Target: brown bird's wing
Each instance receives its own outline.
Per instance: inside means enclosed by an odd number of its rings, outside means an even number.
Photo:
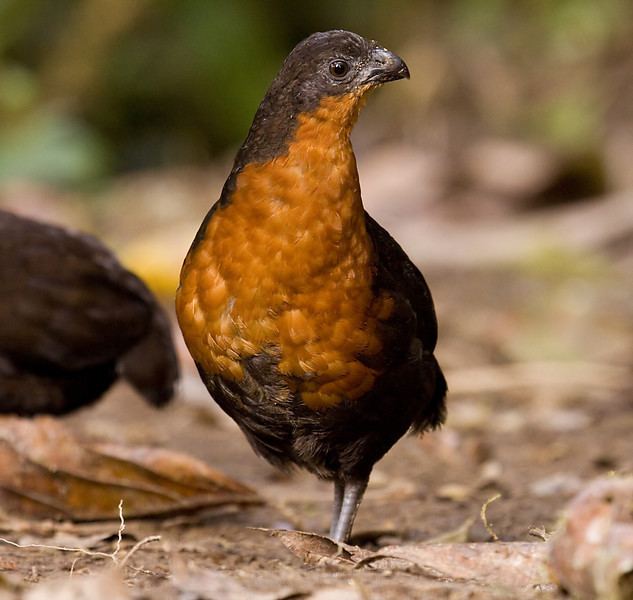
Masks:
[[[415,266],[401,247],[382,226],[378,223],[365,211],[365,221],[368,234],[372,240],[377,258],[377,285],[391,289],[403,295],[410,304],[416,318],[416,331],[425,352],[432,353],[435,348],[437,340],[437,320],[433,301],[430,290],[420,270]]]
[[[4,380],[8,382],[8,373],[17,378],[19,372],[48,377],[51,383],[81,374],[82,385],[71,385],[77,396],[75,402],[78,406],[83,392],[88,402],[102,393],[116,377],[116,364],[118,359],[151,332],[156,312],[160,310],[151,294],[139,279],[120,265],[109,251],[93,237],[25,219],[0,210],[0,355],[4,364]],[[158,351],[138,359],[146,362],[159,361],[161,369],[167,369],[172,376],[177,372],[176,359],[164,318],[158,318],[163,341]],[[87,377],[94,381],[94,390],[79,390]],[[165,393],[171,394],[173,379]]]
[[[401,388],[403,397],[408,395],[419,408],[411,426],[413,431],[421,431],[439,426],[444,421],[446,412],[444,399],[447,391],[447,383],[438,362],[433,354],[437,341],[438,329],[434,305],[430,290],[421,272],[412,262],[397,242],[365,211],[366,228],[373,243],[376,256],[376,277],[375,286],[379,289],[386,289],[400,298],[399,309],[383,334],[389,342],[386,346],[392,362],[402,366],[386,371],[383,383],[388,388]]]

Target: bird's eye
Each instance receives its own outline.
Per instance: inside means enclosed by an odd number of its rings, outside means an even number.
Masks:
[[[349,72],[350,68],[349,63],[343,60],[338,59],[331,62],[329,66],[329,71],[331,75],[335,78],[340,79],[344,77]]]

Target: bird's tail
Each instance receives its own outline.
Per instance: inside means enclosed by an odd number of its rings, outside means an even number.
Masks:
[[[151,324],[145,336],[133,347],[126,353],[119,364],[120,374],[150,403],[156,406],[163,406],[173,397],[175,384],[179,376],[179,366],[172,339],[170,321],[162,309],[157,304],[154,308]]]
[[[427,363],[428,375],[425,379],[426,384],[433,387],[427,390],[428,404],[423,404],[411,427],[411,431],[421,433],[429,429],[437,429],[442,425],[446,417],[446,408],[445,399],[448,389],[446,380],[440,366],[435,357],[431,355]]]
[[[431,428],[435,429],[441,426],[444,422],[446,418],[446,395],[448,391],[448,387],[447,382],[440,366],[435,358],[436,369],[436,381],[435,390],[433,398],[433,403],[436,408],[434,418],[430,423]]]

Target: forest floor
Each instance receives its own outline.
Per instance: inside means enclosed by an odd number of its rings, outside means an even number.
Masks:
[[[499,543],[491,540],[539,542],[555,529],[566,503],[588,482],[604,474],[633,474],[633,378],[630,359],[633,340],[631,200],[608,199],[495,220],[484,217],[474,224],[462,217],[458,232],[448,215],[425,214],[416,222],[403,206],[387,206],[379,217],[423,266],[438,309],[440,336],[437,354],[449,380],[448,421],[440,431],[402,439],[375,468],[356,522],[352,543],[371,551],[429,541]],[[456,580],[409,568],[381,568],[368,562],[355,568],[336,559],[321,561],[291,551],[265,529],[293,529],[324,534],[328,530],[332,492],[330,485],[300,471],[283,475],[255,456],[236,426],[216,408],[201,385],[180,341],[183,378],[176,401],[161,411],[149,409],[128,387],[119,384],[100,403],[62,420],[77,436],[129,445],[153,446],[187,452],[255,490],[265,501],[259,505],[232,505],[151,519],[127,519],[119,548],[117,508],[112,506],[112,520],[93,523],[39,523],[31,525],[19,515],[0,515],[0,536],[28,547],[0,544],[0,599],[146,598],[177,599],[246,598],[277,600],[302,597],[342,599],[459,598],[562,598],[549,581],[511,588],[477,579]],[[158,198],[155,211],[161,211],[160,193],[180,199],[176,189],[156,185],[143,197]],[[171,252],[179,263],[202,212],[197,210],[182,245]],[[120,248],[135,231],[124,221],[111,240]],[[36,546],[90,547],[89,554]],[[161,539],[145,542],[124,560],[117,560],[150,535]],[[120,208],[136,188],[118,190]],[[542,249],[533,253],[525,243],[538,237]],[[405,215],[399,224],[389,221],[395,210]],[[149,209],[151,200],[139,199],[137,210]],[[413,231],[419,222],[419,249]],[[569,233],[568,241],[556,236],[562,231]]]
[[[448,381],[455,389],[449,400],[449,419],[441,431],[403,439],[376,467],[356,523],[354,542],[373,550],[387,545],[416,543],[450,534],[448,540],[489,542],[490,534],[479,515],[484,504],[498,493],[502,495],[486,508],[488,525],[501,541],[538,541],[533,532],[554,530],[565,503],[585,482],[610,472],[633,473],[633,414],[630,396],[591,362],[524,366],[493,365],[455,369],[452,353],[468,355],[477,345],[475,328],[488,331],[513,326],[490,323],[490,290],[494,290],[494,313],[498,319],[512,303],[525,301],[519,289],[536,281],[509,281],[509,273],[456,275],[429,273],[445,331],[439,354],[445,349]],[[300,471],[283,476],[254,455],[237,428],[209,403],[189,369],[180,393],[196,400],[178,401],[163,411],[151,411],[124,386],[119,386],[100,404],[64,420],[84,436],[130,444],[157,445],[195,455],[257,491],[267,502],[263,506],[244,507],[228,506],[198,514],[174,516],[160,520],[127,520],[122,553],[146,536],[161,535],[160,542],[148,543],[136,551],[118,577],[109,572],[110,559],[39,548],[1,548],[0,570],[13,581],[27,582],[31,592],[56,579],[63,598],[71,597],[69,571],[77,582],[88,574],[93,597],[116,592],[120,597],[183,598],[290,598],[316,593],[319,598],[389,598],[416,597],[475,598],[506,597],[503,590],[471,583],[443,581],[402,571],[307,565],[273,537],[255,528],[290,528],[325,533],[328,526],[332,491],[328,484]],[[115,521],[76,526],[82,537],[102,533],[105,538],[92,549],[111,553],[119,524]],[[515,589],[515,597],[559,597],[553,589]],[[470,331],[458,325],[465,318],[471,323]],[[602,316],[617,320],[618,314],[612,310]],[[476,352],[485,352],[483,340]],[[49,545],[46,537],[34,541]],[[5,526],[3,536],[12,537]],[[458,308],[467,300],[468,309]]]

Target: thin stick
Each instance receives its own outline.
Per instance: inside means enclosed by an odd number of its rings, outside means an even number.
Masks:
[[[486,512],[489,505],[493,502],[501,498],[501,494],[497,492],[497,494],[488,499],[482,506],[480,513],[481,518],[484,525],[494,542],[500,540],[492,528],[492,524],[488,522],[487,516]]]
[[[20,544],[0,537],[0,542],[22,549],[29,548],[37,548],[54,550],[79,553],[86,555],[113,559],[113,554],[95,551],[91,551],[84,548],[59,546],[40,544]]]
[[[118,506],[119,517],[120,523],[119,528],[117,534],[117,539],[114,550],[112,554],[112,559],[116,565],[117,562],[116,559],[117,554],[119,553],[122,541],[122,536],[125,529],[125,522],[123,512],[123,499],[120,499]]]
[[[118,565],[122,570],[127,564],[132,555],[136,552],[143,546],[149,543],[162,540],[160,535],[151,535],[153,536],[148,536],[137,542],[124,557]]]
[[[71,578],[73,577],[76,564],[80,559],[82,557],[77,557],[72,561],[71,566],[69,572],[69,578]]]
[[[32,548],[36,548],[76,553],[86,556],[106,558],[111,560],[117,567],[121,569],[125,567],[130,557],[142,547],[148,543],[161,540],[161,536],[157,535],[147,537],[137,542],[125,556],[120,561],[118,556],[121,550],[123,535],[125,528],[125,521],[123,511],[123,500],[121,499],[118,505],[119,520],[120,522],[117,534],[114,550],[109,553],[89,550],[81,547],[71,547],[32,543],[33,544],[22,544],[0,537],[0,543],[4,543],[21,549]],[[71,577],[74,572],[76,564],[81,557],[77,557],[71,564],[70,573]]]

